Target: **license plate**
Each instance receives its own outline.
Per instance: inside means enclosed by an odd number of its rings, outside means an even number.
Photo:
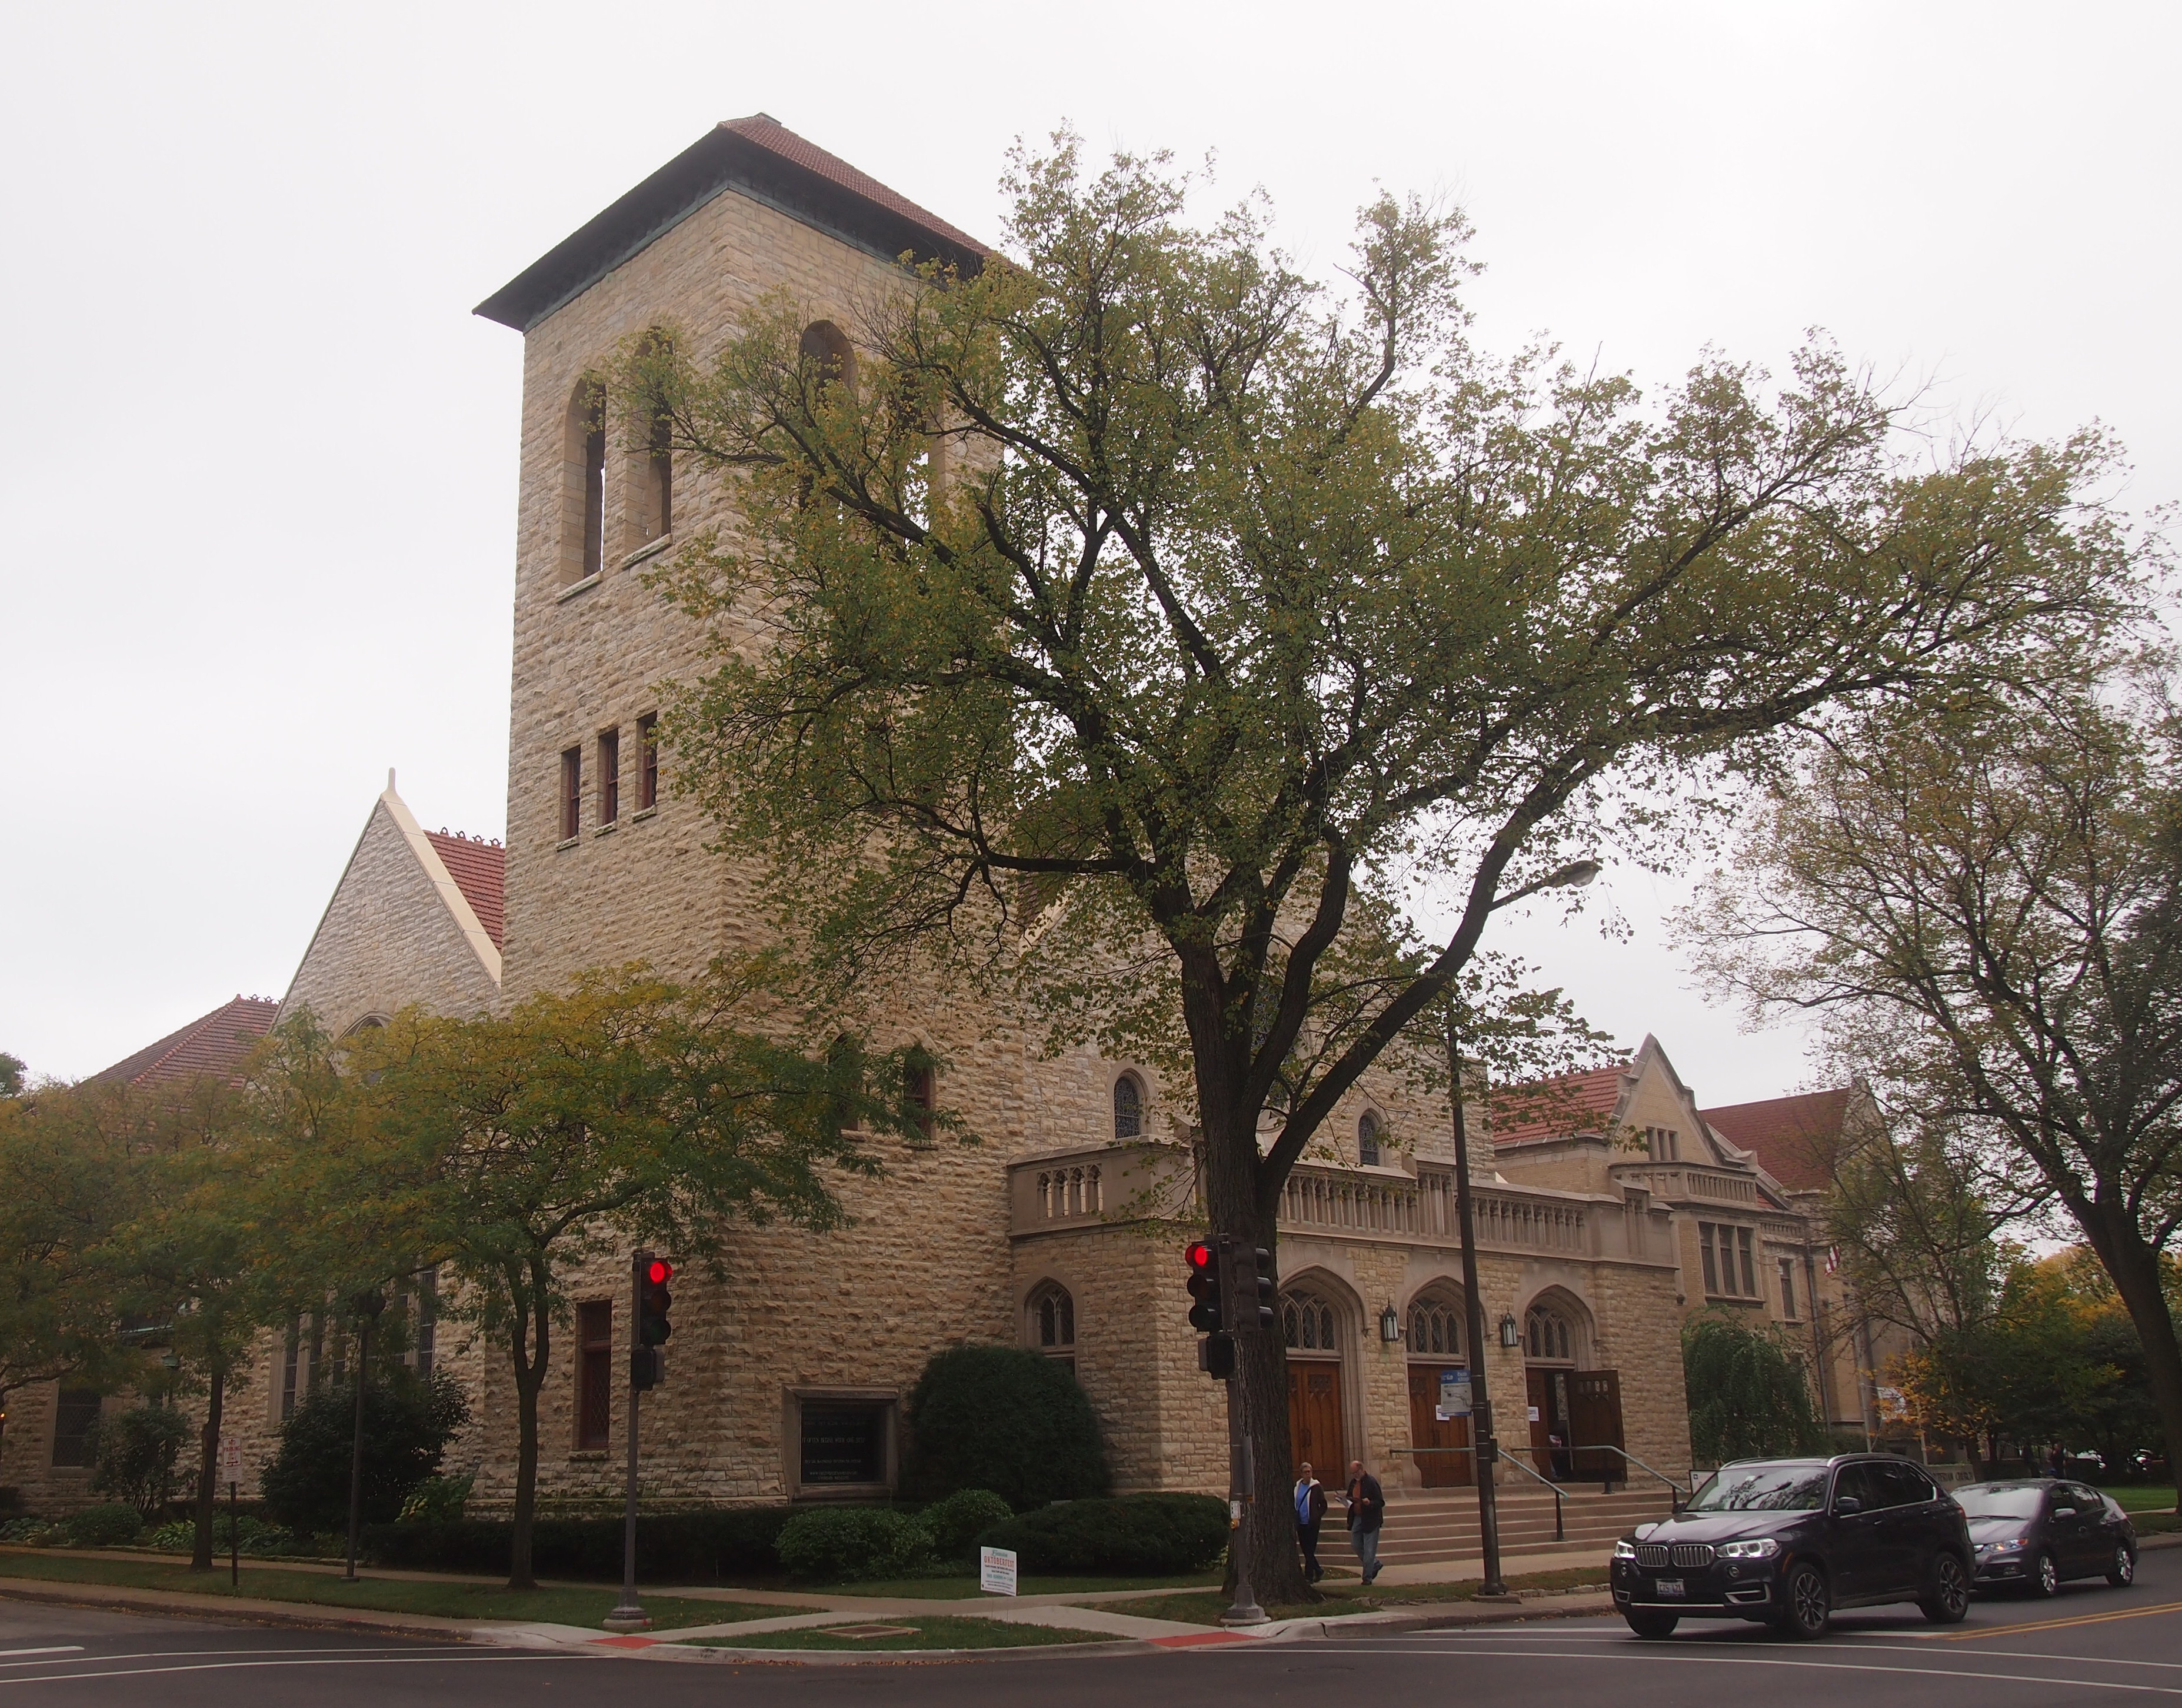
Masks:
[[[1655,1581],[1655,1593],[1659,1599],[1686,1599],[1686,1585],[1681,1579],[1659,1579]]]

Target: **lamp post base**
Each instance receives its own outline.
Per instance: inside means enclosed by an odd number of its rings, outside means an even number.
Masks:
[[[635,1633],[648,1630],[653,1622],[640,1606],[622,1605],[615,1608],[602,1622],[604,1629],[618,1633]]]
[[[1254,1599],[1238,1602],[1219,1616],[1218,1623],[1224,1627],[1250,1625],[1269,1622],[1269,1617]]]

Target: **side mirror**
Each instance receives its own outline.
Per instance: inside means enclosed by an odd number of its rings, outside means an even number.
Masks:
[[[1856,1497],[1846,1496],[1836,1500],[1834,1505],[1835,1516],[1845,1517],[1855,1515],[1863,1510],[1863,1502]]]
[[[2052,1516],[2057,1519],[2077,1517],[2077,1509],[2073,1506],[2062,1506],[2053,1509]]]

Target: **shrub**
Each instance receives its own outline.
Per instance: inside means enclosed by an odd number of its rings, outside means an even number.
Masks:
[[[180,1481],[176,1469],[180,1451],[192,1433],[187,1421],[171,1406],[141,1405],[101,1418],[94,1439],[94,1469],[90,1485],[94,1492],[112,1494],[134,1509],[142,1523],[150,1523],[173,1500]]]
[[[68,1545],[91,1548],[119,1545],[136,1542],[143,1528],[143,1519],[135,1507],[123,1501],[91,1506],[70,1516],[58,1527]]]
[[[638,1571],[644,1581],[704,1583],[778,1572],[775,1540],[790,1515],[788,1507],[779,1506],[643,1513],[638,1528]],[[375,1562],[391,1567],[481,1573],[505,1572],[509,1564],[512,1527],[506,1520],[462,1518],[375,1525],[366,1532],[363,1546]],[[623,1528],[621,1517],[540,1517],[534,1529],[534,1567],[540,1576],[617,1583],[622,1574]]]
[[[1799,1359],[1776,1324],[1756,1328],[1720,1308],[1694,1316],[1684,1324],[1681,1335],[1693,1460],[1714,1467],[1735,1459],[1824,1450],[1825,1428],[1814,1405]]]
[[[446,1444],[467,1419],[467,1406],[453,1381],[440,1372],[421,1380],[394,1366],[375,1377],[365,1393],[361,1510],[367,1522],[383,1523],[395,1520],[412,1491],[435,1472]],[[333,1533],[346,1531],[355,1426],[355,1389],[322,1388],[301,1402],[282,1428],[280,1448],[263,1470],[261,1482],[264,1507],[273,1520],[298,1531]]]
[[[796,1576],[827,1581],[842,1581],[905,1575],[929,1559],[933,1549],[933,1533],[922,1521],[886,1508],[823,1508],[797,1513],[781,1529],[776,1545],[780,1562]]]
[[[964,1489],[985,1489],[998,1494],[1018,1511],[1105,1493],[1110,1483],[1097,1421],[1088,1398],[1065,1367],[1035,1352],[995,1346],[950,1348],[928,1362],[909,1400],[910,1445],[903,1485],[910,1498],[933,1500]]]
[[[444,1523],[461,1519],[474,1484],[474,1473],[465,1473],[458,1477],[432,1476],[418,1485],[403,1503],[397,1521],[405,1523],[426,1522]]]
[[[1152,1494],[1061,1504],[994,1525],[975,1539],[980,1544],[1014,1550],[1022,1572],[1048,1575],[1111,1574],[1168,1576],[1204,1570],[1221,1558],[1229,1536],[1227,1505],[1214,1496],[1183,1494]]]
[[[235,1519],[239,1553],[254,1556],[293,1554],[302,1551],[301,1539],[283,1527],[270,1525],[253,1515],[243,1514]],[[181,1519],[161,1526],[144,1539],[144,1546],[158,1551],[183,1554],[193,1552],[196,1530],[195,1519]],[[213,1533],[214,1553],[226,1553],[230,1548],[230,1515],[223,1510],[215,1518]]]
[[[919,1515],[932,1533],[935,1552],[943,1561],[960,1561],[972,1553],[979,1533],[1013,1516],[1006,1501],[992,1491],[982,1489],[961,1489],[930,1506]]]

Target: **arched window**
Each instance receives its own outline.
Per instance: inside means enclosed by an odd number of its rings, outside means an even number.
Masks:
[[[632,518],[632,549],[666,537],[673,529],[673,421],[664,393],[672,360],[673,344],[665,330],[655,327],[644,335],[638,367],[639,400],[630,433],[638,447],[630,465],[638,498]]]
[[[839,383],[853,392],[856,382],[854,350],[846,336],[832,321],[822,320],[811,323],[801,334],[799,352],[800,358],[816,370],[814,377],[817,384]]]
[[[1287,1347],[1292,1351],[1330,1352],[1337,1351],[1335,1314],[1331,1303],[1307,1291],[1285,1295],[1280,1303],[1280,1319]]]
[[[1057,1282],[1045,1282],[1033,1290],[1026,1304],[1026,1339],[1033,1349],[1066,1362],[1073,1371],[1076,1341],[1076,1328],[1072,1295]]]
[[[1567,1314],[1553,1305],[1541,1304],[1532,1306],[1526,1316],[1525,1345],[1527,1357],[1531,1361],[1574,1362],[1576,1338]]]
[[[1113,1134],[1118,1140],[1142,1136],[1144,1104],[1144,1090],[1140,1082],[1133,1073],[1123,1073],[1116,1079],[1112,1092]]]
[[[932,1138],[935,1128],[936,1093],[936,1072],[933,1062],[920,1051],[913,1050],[905,1069],[905,1091],[911,1114],[927,1141]]]
[[[1358,1151],[1360,1164],[1368,1167],[1378,1166],[1381,1161],[1380,1139],[1382,1129],[1381,1118],[1376,1112],[1367,1110],[1360,1117],[1358,1124]]]
[[[1419,1297],[1411,1306],[1409,1316],[1409,1345],[1411,1352],[1420,1355],[1459,1356],[1463,1352],[1462,1308],[1452,1296],[1442,1292]]]
[[[570,582],[599,574],[604,567],[605,530],[605,480],[606,441],[603,388],[595,378],[587,376],[577,389],[571,403],[568,420],[568,496],[571,514],[564,563]]]

